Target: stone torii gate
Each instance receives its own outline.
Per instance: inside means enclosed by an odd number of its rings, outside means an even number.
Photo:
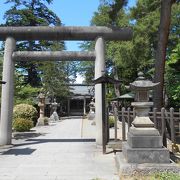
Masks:
[[[0,27],[0,41],[5,41],[5,47],[3,67],[3,77],[2,81],[7,83],[3,84],[2,85],[1,109],[0,130],[0,145],[10,145],[12,136],[12,126],[13,104],[13,97],[14,85],[13,81],[14,71],[14,65],[15,61],[47,61],[51,60],[55,61],[64,60],[95,60],[95,80],[103,75],[105,68],[105,49],[104,42],[105,40],[109,41],[132,40],[132,30],[129,28],[113,28],[93,26],[89,27],[51,27],[41,26],[33,27],[27,26],[29,27]],[[65,40],[69,40],[96,41],[95,46],[95,51],[91,52],[78,52],[56,51],[50,51],[52,52],[44,51],[15,51],[16,45],[16,41],[22,41],[24,40],[48,40],[52,41]],[[102,112],[102,90],[101,92],[102,85],[98,83],[95,87],[95,96],[96,102],[95,101],[96,114],[96,143],[102,146],[102,123],[103,119]]]

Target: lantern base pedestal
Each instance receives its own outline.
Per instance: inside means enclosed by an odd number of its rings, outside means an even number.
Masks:
[[[151,126],[153,125],[152,121],[150,121],[149,117],[136,117],[133,123],[134,126],[132,126],[127,134],[127,142],[123,142],[122,147],[122,152],[124,156],[124,157],[128,163],[138,163],[136,164],[143,163],[170,163],[170,157],[168,149],[163,147],[162,140],[162,138],[159,133],[158,130]]]
[[[164,148],[133,148],[129,146],[127,142],[123,142],[122,147],[122,151],[125,158],[128,163],[139,163],[137,164],[144,163],[170,163],[170,157],[168,149]]]
[[[38,118],[36,126],[44,126],[45,125],[44,122],[44,118]]]
[[[149,135],[144,135],[138,136],[140,135],[134,135],[130,132],[128,132],[127,135],[127,142],[131,148],[162,148],[163,144],[162,146],[162,138],[161,136]]]
[[[95,112],[91,111],[90,111],[87,117],[88,117],[88,120],[94,120],[95,118]]]

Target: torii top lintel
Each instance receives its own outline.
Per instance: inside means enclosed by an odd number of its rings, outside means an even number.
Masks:
[[[76,26],[78,27],[71,26],[67,27],[63,26],[57,26],[53,27],[45,26],[26,26],[12,27],[9,26],[5,27],[0,27],[0,40],[3,41],[8,37],[12,37],[16,39],[17,41],[22,40],[50,40],[54,41],[59,40],[75,40],[90,41],[94,40],[98,37],[102,37],[106,40],[112,41],[127,40],[131,40],[132,38],[132,31],[130,28],[126,28],[106,27],[100,26],[80,27]]]

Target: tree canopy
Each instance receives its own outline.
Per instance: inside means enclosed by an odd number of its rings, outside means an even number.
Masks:
[[[93,26],[108,26],[123,27],[130,26],[133,30],[133,37],[132,41],[124,42],[106,42],[106,68],[109,75],[122,80],[122,83],[120,87],[120,93],[123,93],[127,91],[124,86],[135,80],[139,71],[143,71],[146,76],[152,80],[162,81],[161,89],[157,90],[155,94],[166,92],[168,98],[167,105],[170,106],[172,105],[178,107],[179,96],[178,92],[179,88],[179,69],[177,69],[179,62],[179,46],[180,20],[179,16],[180,12],[180,5],[178,1],[172,0],[164,1],[166,0],[137,0],[136,6],[129,8],[127,6],[129,0],[100,0],[100,4],[97,11],[94,14],[90,23]],[[16,75],[20,85],[35,88],[43,86],[46,92],[50,93],[52,96],[60,94],[65,97],[68,93],[68,87],[65,85],[75,81],[77,71],[85,77],[85,82],[90,83],[94,78],[94,62],[52,62],[42,63],[22,62],[16,64]],[[7,0],[5,1],[13,6],[6,12],[4,17],[7,22],[3,25],[14,26],[37,26],[41,25],[56,26],[61,26],[61,19],[52,11],[47,6],[53,2],[53,0]],[[24,42],[19,42],[17,46],[19,50],[65,50],[65,42],[37,41],[22,41]],[[169,10],[169,20],[166,26],[166,33],[163,39],[165,42],[163,46],[164,50],[164,54],[161,59],[158,59],[157,54],[159,55],[162,51],[158,43],[162,42],[160,39],[162,21],[166,23],[162,12],[164,7],[162,3],[168,3],[166,6]],[[82,50],[94,50],[94,42],[86,42],[80,45]],[[111,96],[115,96],[113,87],[111,87]],[[171,86],[171,81],[174,80],[174,86]],[[161,75],[159,80],[156,75]],[[158,69],[162,69],[161,73]],[[165,84],[164,81],[164,74],[165,76]]]
[[[69,91],[67,85],[74,77],[73,75],[70,79],[67,68],[71,67],[73,63],[67,62],[39,62],[34,61],[32,62],[24,61],[22,62],[17,62],[15,66],[16,66],[16,89],[15,93],[16,99],[19,99],[18,102],[24,99],[29,99],[26,97],[34,96],[33,94],[37,93],[42,87],[46,93],[50,96],[58,96],[62,97],[67,96]],[[52,0],[8,0],[5,2],[12,5],[10,9],[6,11],[4,17],[6,23],[1,26],[61,26],[61,21],[59,17],[51,10],[47,6],[53,2]],[[17,50],[40,51],[47,51],[64,50],[65,46],[64,42],[40,41],[22,41],[17,43]],[[75,73],[75,70],[71,71]]]
[[[106,26],[112,26],[123,27],[130,26],[133,30],[133,37],[132,41],[126,42],[106,42],[106,59],[108,71],[110,75],[114,76],[115,72],[112,67],[115,67],[117,75],[119,79],[123,80],[123,82],[120,93],[124,93],[124,85],[127,85],[135,79],[136,79],[138,71],[143,71],[148,78],[152,80],[154,79],[155,67],[155,60],[156,58],[155,53],[157,50],[158,36],[158,32],[160,21],[161,0],[138,0],[136,6],[129,9],[127,7],[127,1],[106,0],[102,0],[100,5],[98,9],[94,14],[91,21],[91,25]],[[166,55],[167,53],[166,60],[168,62],[173,50],[179,42],[179,21],[180,7],[179,3],[174,3],[172,6],[171,21],[170,28],[170,32],[167,44]],[[89,73],[92,68],[87,68],[93,66],[88,63],[82,65],[83,69],[87,66],[86,76],[86,80],[90,81],[89,77]],[[95,45],[92,43],[85,43],[81,46],[86,49],[90,49]],[[173,105],[171,100],[169,103]],[[156,67],[157,70],[161,67]]]

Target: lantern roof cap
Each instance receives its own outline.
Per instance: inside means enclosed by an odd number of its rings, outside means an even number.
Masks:
[[[158,84],[159,86],[159,81],[158,83],[154,83],[151,81],[146,79],[144,76],[143,72],[139,72],[138,75],[138,77],[134,82],[130,83],[130,88],[133,90],[150,90],[157,86]]]
[[[93,79],[93,83],[97,84],[104,83],[116,84],[120,84],[121,80],[118,80],[111,77],[106,73],[105,72],[102,76],[94,80]]]
[[[1,80],[0,79],[0,84],[6,84],[6,82]]]

